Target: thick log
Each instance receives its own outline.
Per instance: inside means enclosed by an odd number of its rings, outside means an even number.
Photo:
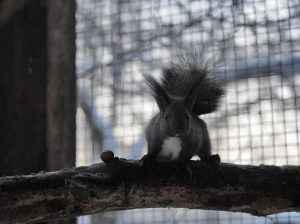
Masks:
[[[190,161],[188,165],[190,171],[192,171],[192,177],[184,165],[173,162],[153,162],[144,167],[139,159],[134,161],[115,158],[111,162],[98,164],[86,167],[79,167],[52,172],[21,176],[0,177],[0,217],[1,223],[25,223],[101,212],[139,208],[168,207],[202,209],[210,209],[239,212],[245,212],[256,215],[265,215],[290,211],[300,211],[300,166],[285,166],[279,167],[262,165],[258,166],[238,165],[222,163],[218,164],[209,164],[198,161]]]

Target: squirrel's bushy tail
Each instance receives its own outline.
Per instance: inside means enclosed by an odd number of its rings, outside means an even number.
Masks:
[[[191,110],[191,112],[197,115],[206,114],[215,111],[219,103],[221,96],[224,95],[224,86],[220,80],[215,77],[208,77],[213,75],[216,71],[216,60],[210,59],[200,52],[195,50],[188,50],[184,54],[177,57],[169,65],[169,66],[163,69],[162,81],[162,85],[165,90],[172,96],[179,97],[190,97],[189,94],[193,93],[194,95],[195,101]]]

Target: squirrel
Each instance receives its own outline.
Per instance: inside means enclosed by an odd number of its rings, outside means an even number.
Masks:
[[[220,99],[224,94],[224,86],[220,79],[213,78],[208,76],[216,72],[215,65],[215,60],[207,58],[203,53],[195,50],[189,50],[174,59],[163,71],[161,79],[158,81],[149,75],[143,75],[159,108],[159,113],[152,118],[147,126],[145,134],[148,147],[148,154],[141,159],[144,160],[148,159],[173,160],[187,162],[195,155],[198,155],[202,161],[208,161],[220,162],[220,158],[218,154],[214,155],[211,154],[211,143],[206,123],[197,116],[215,111],[219,103]]]

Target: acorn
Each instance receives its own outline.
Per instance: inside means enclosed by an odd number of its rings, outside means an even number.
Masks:
[[[108,151],[103,151],[100,155],[101,160],[106,163],[107,163],[113,160],[114,156],[114,153],[110,150],[106,150]]]

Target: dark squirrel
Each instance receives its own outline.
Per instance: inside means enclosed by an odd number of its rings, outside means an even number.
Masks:
[[[215,161],[220,162],[220,155],[211,155],[211,144],[206,124],[203,120],[197,116],[215,111],[219,103],[221,96],[224,95],[224,86],[220,80],[208,76],[215,72],[215,61],[206,57],[200,52],[190,50],[179,56],[164,69],[160,82],[149,76],[145,76],[145,81],[150,88],[152,94],[158,105],[160,112],[151,119],[146,129],[146,138],[148,145],[148,153],[142,159],[151,159],[174,160],[187,162],[193,155],[198,155],[202,161]]]

